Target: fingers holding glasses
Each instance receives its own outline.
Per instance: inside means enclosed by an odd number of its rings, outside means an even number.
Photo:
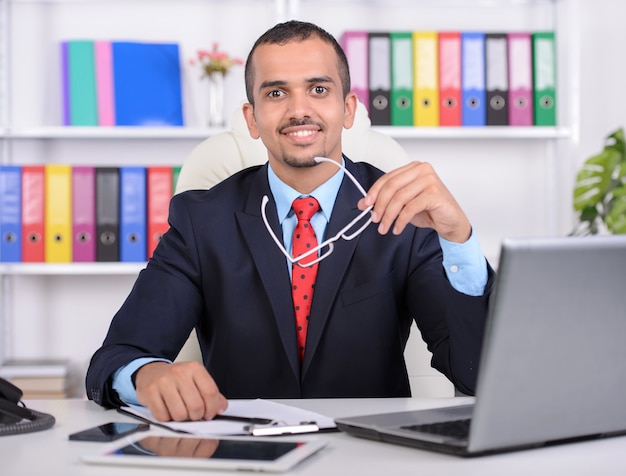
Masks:
[[[360,210],[373,205],[372,221],[378,224],[378,233],[385,234],[390,231],[396,235],[401,233],[410,222],[413,226],[433,228],[445,239],[455,242],[464,242],[470,237],[471,225],[462,210],[429,163],[416,161],[389,172],[376,181],[367,193],[366,197],[359,201]]]

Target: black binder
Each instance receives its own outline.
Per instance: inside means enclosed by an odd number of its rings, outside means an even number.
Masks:
[[[96,261],[103,262],[110,262],[119,261],[119,221],[120,217],[119,206],[119,168],[115,167],[96,167],[96,232],[97,236],[96,249]]]
[[[508,125],[508,89],[509,85],[508,68],[507,35],[503,33],[489,33],[485,35],[486,100],[487,98],[486,117],[487,126],[491,125],[504,126]]]
[[[391,108],[390,103],[391,81],[391,46],[389,33],[371,32],[368,35],[369,81],[370,105],[369,109],[371,125],[391,125]]]

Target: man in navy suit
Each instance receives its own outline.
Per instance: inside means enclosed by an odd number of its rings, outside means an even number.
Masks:
[[[314,24],[292,21],[275,26],[259,38],[249,54],[245,72],[248,101],[242,109],[252,138],[261,138],[268,152],[268,163],[239,172],[207,191],[187,191],[171,199],[169,228],[112,323],[102,347],[93,355],[86,380],[87,396],[105,407],[135,402],[147,406],[160,421],[209,419],[225,410],[228,398],[402,397],[411,395],[403,352],[414,320],[433,355],[432,364],[466,394],[474,391],[493,272],[483,256],[466,215],[428,163],[414,162],[386,174],[367,164],[353,162],[342,154],[341,133],[353,123],[357,100],[351,89],[346,57],[334,38]],[[299,358],[291,286],[291,239],[296,220],[291,209],[291,201],[300,196],[314,196],[322,208],[310,219],[319,242],[334,240],[321,250],[303,358]],[[172,362],[194,327],[197,331],[204,362]],[[361,214],[365,215],[342,234],[342,230]],[[373,223],[356,233],[370,216]],[[331,160],[318,162],[316,156]]]

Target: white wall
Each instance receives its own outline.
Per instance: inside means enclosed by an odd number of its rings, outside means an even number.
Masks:
[[[626,60],[626,29],[623,22],[626,17],[626,3],[616,0],[582,0],[580,20],[581,72],[581,87],[580,102],[581,106],[580,161],[600,151],[606,135],[619,127],[626,126]]]

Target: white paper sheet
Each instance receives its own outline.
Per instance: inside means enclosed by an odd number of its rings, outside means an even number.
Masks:
[[[229,405],[224,415],[252,418],[265,418],[279,421],[276,426],[285,426],[298,425],[304,423],[315,422],[320,430],[336,428],[334,419],[314,412],[275,402],[261,399],[253,400],[235,400],[229,401]],[[248,434],[247,426],[251,423],[223,420],[216,420],[185,422],[158,422],[148,408],[136,405],[129,405],[120,409],[151,422],[156,422],[161,426],[165,426],[173,430],[182,431],[192,434],[207,436]]]

